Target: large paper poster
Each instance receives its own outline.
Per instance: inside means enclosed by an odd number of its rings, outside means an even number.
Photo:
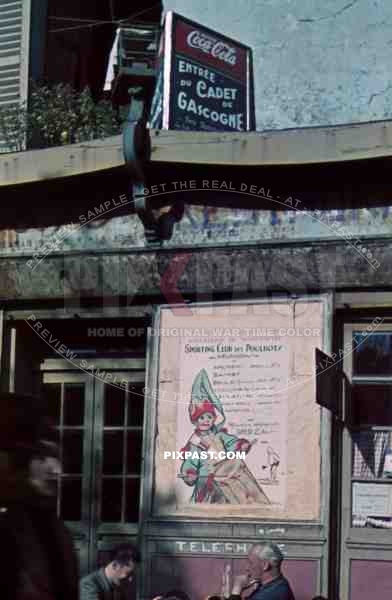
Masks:
[[[159,367],[157,395],[157,432],[155,450],[154,513],[159,514],[208,516],[258,517],[288,519],[317,519],[319,515],[320,483],[320,408],[315,404],[314,349],[322,344],[323,314],[324,304],[320,301],[268,305],[196,306],[189,317],[177,317],[168,309],[162,309],[159,323],[151,333],[159,336]]]

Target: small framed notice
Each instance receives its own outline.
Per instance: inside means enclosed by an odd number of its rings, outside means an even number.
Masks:
[[[368,517],[368,516],[379,517],[387,517],[392,516],[392,485],[387,483],[385,484],[354,482],[353,485],[353,514],[357,516]]]

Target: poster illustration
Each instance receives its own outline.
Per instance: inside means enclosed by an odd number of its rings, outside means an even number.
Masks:
[[[189,317],[177,317],[169,310],[161,310],[159,326],[159,358],[154,473],[154,514],[218,517],[225,516],[242,517],[315,519],[320,513],[320,410],[315,401],[315,384],[313,376],[315,348],[322,344],[323,302],[309,302],[304,314],[301,302],[273,306],[238,305],[246,314],[232,314],[229,306],[203,308],[196,305]],[[303,327],[312,332],[311,336],[303,338],[286,334]],[[268,322],[268,328],[259,326]]]
[[[181,343],[183,349],[181,363],[182,378],[180,395],[184,400],[190,395],[189,408],[183,402],[177,403],[178,447],[182,437],[191,427],[195,428],[185,447],[192,452],[207,448],[246,453],[246,458],[208,459],[201,464],[196,459],[196,464],[190,459],[181,468],[184,484],[192,485],[186,470],[196,468],[197,472],[193,501],[203,498],[206,486],[219,488],[218,498],[223,496],[229,504],[255,504],[285,506],[285,496],[287,421],[287,395],[285,389],[289,374],[288,347],[277,338],[269,338],[258,341],[248,338],[245,333],[226,343],[214,338],[209,340],[182,338]],[[177,495],[184,503],[189,490],[177,481]],[[206,420],[210,420],[209,429],[205,430]]]
[[[253,444],[246,439],[230,434],[224,426],[226,420],[223,406],[213,390],[208,377],[206,370],[202,369],[197,375],[193,383],[189,411],[190,420],[195,429],[183,450],[190,456],[184,459],[179,476],[190,486],[195,486],[190,502],[197,502],[246,504],[250,502],[256,502],[268,504],[269,500],[258,484],[257,480],[241,458],[237,456],[238,451],[248,454]],[[228,458],[233,454],[235,458]]]

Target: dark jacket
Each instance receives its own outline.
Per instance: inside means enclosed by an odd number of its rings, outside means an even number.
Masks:
[[[279,577],[270,582],[259,587],[249,596],[247,600],[295,600],[293,593],[287,580],[282,574]],[[230,600],[238,600],[241,596],[232,595]]]
[[[2,558],[0,562],[1,600],[78,600],[78,564],[71,537],[65,526],[57,517],[53,500],[41,496],[24,481],[5,480],[0,477],[0,550]]]
[[[120,586],[113,586],[105,575],[104,568],[101,569],[83,577],[80,582],[80,600],[129,600],[131,597],[131,586],[125,583]]]

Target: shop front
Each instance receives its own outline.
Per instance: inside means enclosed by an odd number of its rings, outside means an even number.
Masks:
[[[174,306],[156,304],[154,320],[143,316],[144,307],[123,318],[98,318],[98,308],[79,310],[78,319],[55,316],[55,311],[27,311],[15,310],[3,312],[3,338],[12,348],[3,347],[3,385],[18,391],[41,390],[57,423],[65,468],[59,484],[58,511],[72,530],[84,572],[105,560],[107,551],[116,543],[129,538],[141,544],[143,559],[139,593],[147,599],[168,588],[182,588],[196,599],[220,593],[223,573],[229,564],[233,574],[243,571],[250,544],[270,539],[280,546],[285,556],[284,569],[299,600],[310,600],[317,592],[340,599],[368,598],[372,588],[383,599],[389,597],[391,553],[389,492],[390,488],[389,461],[390,449],[389,399],[392,319],[390,293],[341,293],[292,298],[267,298],[187,304],[188,314],[179,315]],[[316,364],[314,348],[322,348],[330,357],[344,349],[341,365],[351,381],[351,401],[341,419],[316,403],[323,371],[332,365]],[[227,453],[221,460],[199,460],[199,443],[196,415],[203,416],[203,401],[208,400],[215,419],[216,449]],[[61,359],[56,351],[56,340],[62,340]]]
[[[55,192],[61,200],[72,199],[72,221],[89,216],[82,228],[58,222],[51,228],[37,208],[33,223],[6,235],[7,247],[1,248],[2,316],[1,389],[45,394],[57,425],[65,469],[59,481],[58,512],[70,526],[80,554],[82,573],[97,567],[115,543],[128,539],[140,542],[143,555],[138,594],[145,600],[174,587],[186,590],[195,600],[220,592],[223,572],[230,565],[233,575],[242,571],[250,544],[272,539],[285,554],[284,570],[299,600],[311,600],[318,592],[333,600],[366,600],[371,592],[382,600],[389,598],[391,561],[389,479],[390,330],[392,321],[391,269],[392,257],[390,237],[392,222],[388,182],[381,179],[386,163],[355,165],[270,167],[266,170],[193,165],[188,153],[189,165],[148,164],[145,192],[152,212],[175,199],[185,207],[171,239],[160,246],[146,244],[143,223],[125,206],[128,178],[115,169],[90,180],[89,196],[81,180],[68,188],[65,181],[50,181],[45,199]],[[316,347],[331,357],[337,372],[344,371],[350,386],[325,389],[324,367],[316,362]],[[221,456],[211,458],[200,445],[203,436]],[[100,212],[107,201],[111,214]],[[316,399],[328,397],[321,408]],[[236,142],[224,146],[234,152]]]

